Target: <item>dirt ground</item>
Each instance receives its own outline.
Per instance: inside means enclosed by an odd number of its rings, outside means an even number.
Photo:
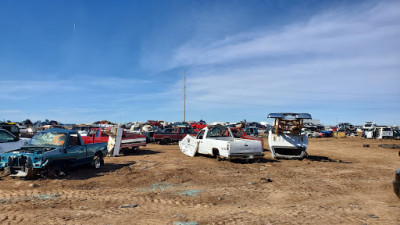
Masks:
[[[400,201],[393,192],[392,183],[396,169],[400,167],[399,149],[381,149],[378,144],[400,144],[398,140],[366,140],[359,137],[338,139],[334,138],[311,139],[308,150],[310,157],[304,160],[273,160],[267,149],[264,161],[253,163],[244,163],[224,161],[218,161],[214,158],[202,156],[191,158],[180,152],[177,144],[163,146],[151,144],[130,155],[105,159],[105,166],[99,170],[84,168],[74,169],[65,176],[57,179],[45,179],[23,180],[4,177],[0,180],[0,224],[185,224],[182,222],[196,222],[200,224],[385,224],[400,224]],[[367,143],[371,147],[362,147]],[[266,140],[265,147],[269,148]],[[124,204],[128,208],[121,208]]]

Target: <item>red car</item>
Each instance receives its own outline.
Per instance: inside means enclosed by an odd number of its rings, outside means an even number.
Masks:
[[[193,123],[190,125],[194,131],[198,132],[202,129],[208,125],[204,122],[200,121],[201,122],[197,122]]]
[[[152,126],[155,126],[162,127],[161,123],[157,121],[152,120],[148,120],[147,123]]]
[[[146,146],[146,136],[140,134],[136,134],[126,133],[124,130],[122,137],[120,148],[121,149],[136,148],[140,146]],[[93,128],[89,131],[88,136],[82,136],[82,139],[85,145],[86,144],[104,142],[108,142],[109,136],[108,134],[104,132],[101,128]]]
[[[187,134],[194,136],[196,136],[197,133],[191,128],[189,127],[175,127],[171,128],[167,128],[162,131],[163,132],[158,132],[154,133],[153,138],[154,142],[158,142],[161,144],[166,144],[174,142],[178,142],[184,138]]]
[[[237,138],[248,139],[252,140],[256,140],[261,141],[262,145],[263,149],[264,147],[264,140],[259,138],[253,137],[245,134],[244,130],[242,128],[234,127],[230,127],[231,130],[234,137]]]

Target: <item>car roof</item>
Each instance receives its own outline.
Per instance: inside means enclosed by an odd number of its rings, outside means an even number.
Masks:
[[[41,133],[48,132],[56,132],[60,133],[73,134],[77,134],[78,132],[74,130],[70,130],[61,128],[52,128],[50,129],[45,130],[39,132]]]

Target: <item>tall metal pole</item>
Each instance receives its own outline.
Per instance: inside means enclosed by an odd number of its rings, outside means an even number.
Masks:
[[[186,78],[185,74],[186,70],[184,73],[183,82],[183,87],[184,85],[183,90],[183,122],[185,122],[185,109],[186,93]]]

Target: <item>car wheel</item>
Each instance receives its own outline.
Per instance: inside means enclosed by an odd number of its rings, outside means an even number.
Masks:
[[[97,154],[93,159],[93,166],[95,169],[99,169],[100,168],[104,165],[104,161],[102,156]]]

